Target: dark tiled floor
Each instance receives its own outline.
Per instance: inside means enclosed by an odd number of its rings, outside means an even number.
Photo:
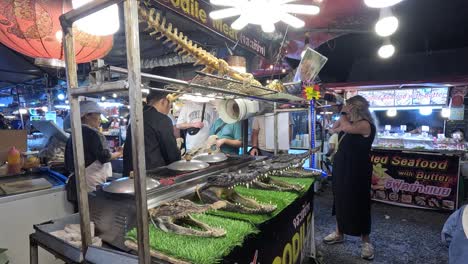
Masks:
[[[376,248],[375,255],[375,259],[372,263],[379,264],[404,264],[408,263],[421,264],[436,264],[448,262],[448,248],[441,243],[440,232],[449,214],[424,210],[407,208],[378,203],[374,203],[372,207],[372,218],[373,224],[371,237]],[[360,258],[360,239],[353,237],[347,237],[345,243],[331,246],[325,245],[321,242],[322,238],[334,230],[335,226],[335,222],[334,218],[331,214],[332,198],[331,189],[328,185],[323,192],[316,195],[315,202],[315,227],[317,247],[320,263],[331,264],[353,264],[370,263]]]

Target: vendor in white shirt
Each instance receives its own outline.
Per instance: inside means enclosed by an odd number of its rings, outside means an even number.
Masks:
[[[250,151],[250,155],[255,156],[261,155],[262,156],[274,156],[274,149],[267,149],[266,142],[266,132],[265,134],[266,128],[265,115],[260,115],[262,116],[257,116],[253,118],[252,131],[251,140],[252,148]],[[288,138],[291,143],[293,132],[293,125],[291,121],[291,117],[289,117],[289,133]]]
[[[187,151],[196,146],[204,143],[208,138],[210,134],[210,129],[214,122],[217,118],[217,114],[213,107],[210,103],[200,103],[191,102],[187,101],[182,108],[179,115],[177,122],[177,128],[183,130],[187,130],[186,141],[186,147]],[[199,131],[191,135],[190,130],[194,128],[199,130]],[[202,123],[202,119],[203,105],[205,104],[205,108],[203,121]]]

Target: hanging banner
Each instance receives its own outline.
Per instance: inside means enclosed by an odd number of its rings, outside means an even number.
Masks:
[[[375,200],[404,206],[438,210],[444,210],[451,211],[455,209],[457,205],[457,198],[459,167],[459,157],[454,155],[453,156],[432,154],[412,153],[408,153],[397,151],[378,150],[374,149],[371,153],[371,160],[373,165],[372,186],[372,199]]]
[[[156,1],[156,3],[180,15],[185,17],[198,24],[214,32],[235,43],[239,43],[239,45],[263,57],[266,57],[267,46],[266,42],[255,36],[242,31],[238,31],[231,28],[230,23],[229,24],[222,20],[213,20],[209,17],[209,13],[214,10],[211,4],[202,0],[159,0],[161,1]]]

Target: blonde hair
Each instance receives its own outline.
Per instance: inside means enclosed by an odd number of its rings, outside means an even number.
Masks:
[[[370,104],[369,103],[365,98],[359,95],[357,95],[347,99],[345,103],[353,105],[352,110],[351,108],[349,119],[353,122],[361,120],[366,120],[371,123],[371,124],[376,125],[376,123],[369,109]]]

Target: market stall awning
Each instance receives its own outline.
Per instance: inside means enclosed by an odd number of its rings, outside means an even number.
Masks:
[[[13,51],[2,44],[0,44],[0,88],[6,87],[26,82],[35,79],[43,77],[43,72],[41,69],[34,65],[23,56]]]
[[[304,17],[306,24],[304,28],[296,30],[289,28],[288,39],[290,40],[287,49],[287,57],[296,59],[300,59],[301,52],[303,51],[305,45],[304,41],[307,37],[310,41],[310,47],[315,48],[330,40],[345,34],[354,33],[364,33],[371,32],[372,25],[378,17],[378,11],[369,8],[365,6],[362,0],[314,0],[321,8],[320,13],[316,16],[310,16]],[[311,1],[298,1],[298,3],[307,3]]]

